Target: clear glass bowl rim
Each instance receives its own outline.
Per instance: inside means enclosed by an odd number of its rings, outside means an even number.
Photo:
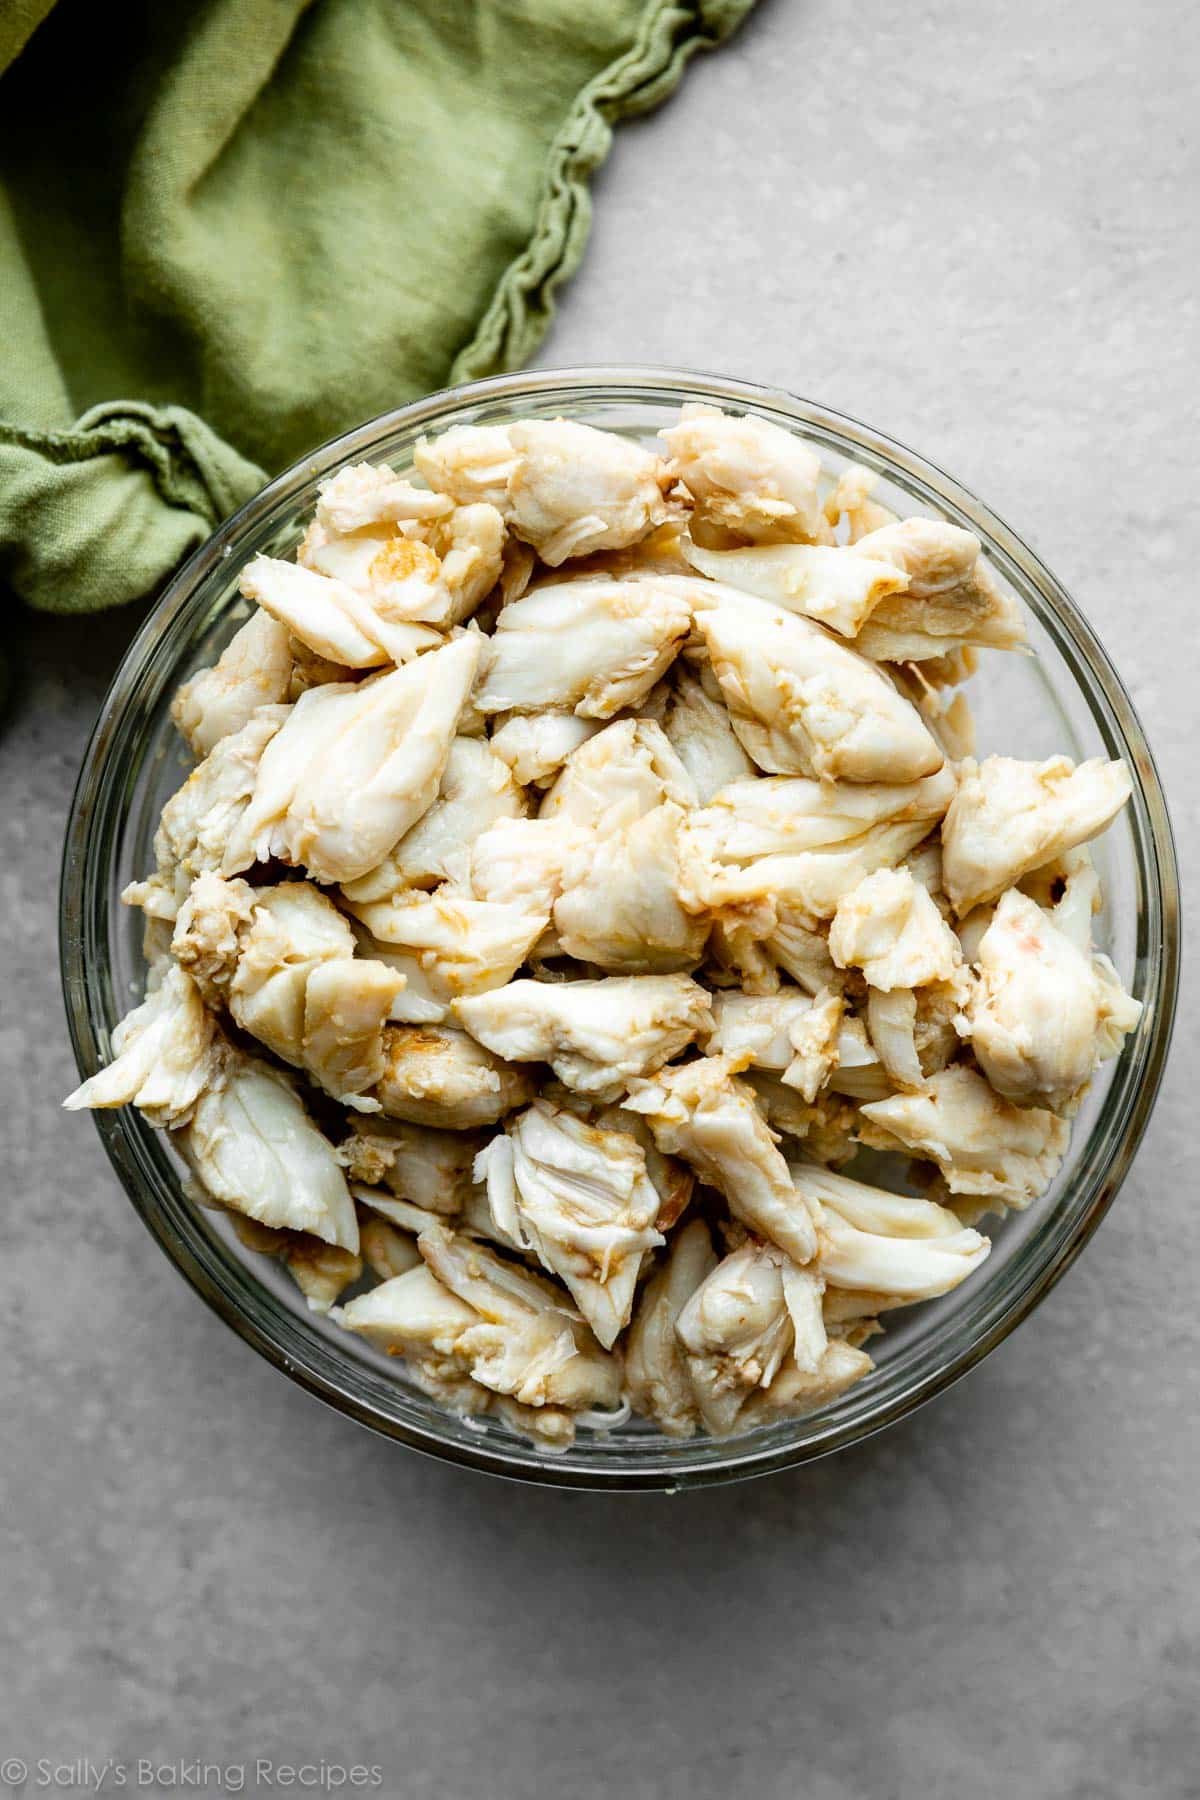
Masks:
[[[806,1440],[760,1448],[732,1438],[718,1458],[677,1459],[669,1469],[641,1467],[633,1454],[620,1465],[570,1466],[514,1444],[511,1450],[450,1439],[390,1417],[347,1380],[346,1367],[317,1334],[286,1329],[278,1309],[232,1292],[212,1241],[172,1220],[157,1168],[139,1151],[153,1134],[143,1121],[106,1111],[92,1114],[111,1163],[145,1225],[202,1298],[259,1354],[322,1401],[370,1429],[430,1455],[512,1479],[586,1489],[673,1489],[748,1478],[826,1456],[891,1425],[965,1375],[1025,1318],[1069,1268],[1111,1205],[1146,1128],[1163,1074],[1176,1010],[1180,954],[1178,873],[1165,796],[1142,726],[1115,669],[1076,603],[1035,553],[966,487],[903,444],[851,417],[778,388],[693,370],[652,366],[585,365],[504,375],[443,390],[377,417],[329,441],[266,485],[200,546],[173,577],[134,638],[110,686],[81,766],[67,826],[60,883],[60,960],[68,1024],[81,1079],[101,1067],[110,1019],[88,955],[108,914],[92,843],[118,723],[136,702],[158,644],[182,626],[203,597],[204,582],[257,524],[322,473],[361,456],[398,429],[435,428],[451,410],[482,403],[586,399],[703,399],[717,405],[770,408],[805,428],[830,434],[847,453],[922,488],[932,503],[958,514],[1002,562],[1008,558],[1045,605],[1041,618],[1089,695],[1101,698],[1115,732],[1112,754],[1124,754],[1133,768],[1147,918],[1152,1024],[1122,1085],[1123,1116],[1090,1180],[1090,1190],[1067,1238],[1016,1264],[1021,1277],[986,1330],[970,1338],[948,1329],[944,1351],[886,1403]]]

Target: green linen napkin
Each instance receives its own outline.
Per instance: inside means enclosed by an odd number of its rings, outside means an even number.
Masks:
[[[608,151],[614,121],[657,103],[674,89],[689,55],[728,36],[754,0],[132,0],[0,0],[0,583],[45,610],[87,611],[144,596],[271,472],[340,430],[443,384],[520,365],[546,331],[556,288],[578,263],[590,223],[586,180]]]

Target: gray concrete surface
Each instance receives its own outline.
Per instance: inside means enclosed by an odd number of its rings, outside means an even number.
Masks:
[[[4,914],[0,1031],[6,1183],[2,1361],[5,1674],[0,1679],[0,1757],[24,1757],[36,1792],[39,1758],[117,1760],[195,1758],[253,1770],[253,1758],[380,1765],[382,1792],[416,1800],[518,1800],[537,1795],[851,1800],[907,1797],[1168,1800],[1197,1792],[1197,1575],[1195,995],[1186,995],[1171,1076],[1122,1202],[1053,1299],[970,1379],[888,1436],[809,1471],[688,1498],[557,1496],[473,1478],[374,1440],[307,1399],[242,1347],[170,1269],[121,1196],[88,1121],[56,1110],[73,1077],[56,984],[53,903],[59,845],[75,767],[106,680],[135,621],[34,622],[18,647],[18,712],[0,746]],[[1195,758],[1198,174],[1193,105],[1200,55],[1188,5],[886,5],[772,0],[726,52],[698,67],[667,110],[626,130],[597,186],[595,238],[542,361],[670,360],[771,379],[877,422],[955,471],[1025,532],[1083,600],[1148,720],[1193,888],[1200,877]]]

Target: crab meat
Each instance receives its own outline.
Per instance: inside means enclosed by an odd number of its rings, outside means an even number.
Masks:
[[[624,1106],[645,1116],[660,1152],[683,1156],[704,1182],[724,1194],[734,1216],[802,1265],[812,1259],[817,1247],[815,1224],[809,1209],[796,1193],[785,1162],[747,1084],[739,1080],[724,1057],[708,1057],[659,1072],[655,1080],[637,1083]]]
[[[316,520],[329,534],[342,536],[387,525],[399,526],[420,525],[452,513],[454,503],[444,495],[431,493],[398,476],[388,465],[362,463],[345,467],[319,483]]]
[[[738,1421],[739,1429],[747,1431],[778,1420],[804,1416],[828,1406],[873,1370],[874,1365],[869,1355],[846,1341],[831,1338],[816,1371],[801,1370],[792,1358],[787,1358],[768,1389],[753,1392],[742,1407]]]
[[[469,876],[470,889],[479,900],[521,907],[527,911],[543,913],[548,917],[562,889],[564,867],[575,849],[586,839],[586,832],[563,821],[522,818],[498,821],[478,836],[471,850]]]
[[[526,420],[506,426],[452,428],[434,440],[422,439],[415,450],[415,463],[432,487],[462,502],[484,500],[496,506],[517,537],[530,544],[550,567],[602,549],[618,548],[638,542],[668,518],[671,510],[665,497],[671,479],[662,461],[626,438],[562,419],[554,421]]]
[[[668,801],[687,809],[697,804],[697,791],[690,774],[661,727],[652,720],[623,720],[615,721],[569,755],[557,780],[543,799],[538,817],[601,834],[616,832]]]
[[[805,1161],[788,1163],[796,1184],[820,1213],[820,1268],[831,1287],[878,1296],[891,1305],[910,1303],[949,1292],[986,1259],[991,1243],[974,1230],[964,1230],[954,1212],[931,1201],[886,1191]]]
[[[701,675],[693,674],[681,663],[676,666],[665,699],[661,724],[664,732],[694,786],[696,802],[705,806],[728,782],[754,776],[754,765],[737,737],[715,678],[708,674],[712,691]]]
[[[491,737],[491,748],[509,767],[516,783],[523,785],[545,786],[553,779],[571,754],[602,728],[600,721],[581,718],[572,713],[539,712],[527,715],[515,714],[496,725]]]
[[[758,997],[732,992],[718,995],[714,1002],[715,1027],[705,1046],[708,1054],[724,1056],[735,1067],[751,1066],[779,1072],[785,1085],[795,1088],[810,1105],[837,1065],[843,1005],[839,994],[824,994],[818,999],[794,992]]]
[[[685,539],[685,552],[692,567],[713,580],[802,616],[837,633],[842,638],[853,638],[883,599],[906,588],[907,578],[894,563],[862,553],[857,548],[810,544],[776,544],[728,550],[710,550]]]
[[[449,1130],[462,1130],[495,1123],[507,1113],[532,1101],[535,1087],[526,1072],[503,1062],[475,1041],[467,1032],[444,1025],[386,1027],[384,1033],[385,1070],[372,1093],[388,1117]]]
[[[146,880],[128,885],[121,896],[124,903],[142,907],[148,918],[173,923],[195,877],[221,868],[229,843],[252,799],[265,751],[294,709],[280,705],[260,708],[243,728],[222,738],[164,806],[154,840],[156,871]]]
[[[346,899],[356,904],[390,899],[405,888],[433,886],[450,878],[481,833],[498,820],[522,817],[525,810],[524,797],[515,783],[510,768],[485,741],[457,736],[451,744],[437,799],[376,868],[354,882],[343,884]]]
[[[664,580],[651,577],[628,581],[597,577],[552,583],[533,589],[501,610],[491,642],[489,660],[475,701],[483,712],[537,713],[547,709],[571,710],[583,718],[609,719],[622,708],[635,706],[651,689],[673,659],[689,629],[690,615],[686,601]]]
[[[969,759],[961,766],[958,790],[946,814],[942,832],[944,885],[959,918],[980,904],[995,899],[1024,875],[1101,833],[1129,798],[1133,784],[1125,762],[1093,759],[1077,765],[1061,755],[1039,764],[995,755],[978,764]]]
[[[298,700],[259,763],[253,797],[229,837],[222,872],[233,875],[271,856],[306,869],[320,882],[351,882],[375,868],[435,800],[459,717],[474,678],[482,638],[468,633],[407,665],[362,685],[331,684],[311,690]]]
[[[474,1191],[473,1165],[483,1140],[475,1133],[437,1129],[376,1116],[369,1120],[351,1119],[351,1135],[337,1147],[336,1156],[352,1180],[372,1188],[384,1187],[397,1198],[430,1213],[440,1213],[452,1217],[464,1210]]]
[[[879,1149],[902,1149],[935,1162],[952,1194],[979,1195],[1022,1210],[1049,1186],[1065,1153],[1069,1136],[1068,1125],[1049,1110],[1017,1107],[993,1091],[985,1079],[966,1065],[951,1065],[930,1078],[922,1093],[897,1095],[861,1105],[861,1141]]]
[[[313,1123],[289,1079],[263,1063],[227,1048],[223,1053],[219,1078],[203,1093],[189,1121],[174,1134],[177,1145],[201,1185],[212,1199],[265,1225],[302,1231],[357,1255],[359,1247],[358,1224],[350,1193],[332,1146]]]
[[[371,1216],[360,1221],[360,1247],[363,1260],[381,1282],[385,1282],[423,1264],[414,1237],[401,1231],[383,1217]]]
[[[961,946],[930,895],[907,868],[877,870],[850,890],[840,901],[830,926],[828,942],[831,956],[839,968],[858,968],[872,988],[881,990],[910,989],[932,982],[953,980],[962,964]]]
[[[562,953],[614,973],[641,974],[666,973],[694,968],[702,958],[709,928],[708,921],[686,910],[679,900],[679,840],[685,814],[674,802],[666,802],[609,837],[585,839],[564,864],[562,893],[554,905],[553,920]]]
[[[257,608],[246,623],[238,630],[214,666],[201,670],[179,688],[171,704],[171,717],[197,758],[206,757],[220,741],[247,726],[260,706],[287,702],[294,669],[290,634],[286,626]]]
[[[431,1272],[475,1314],[471,1325],[456,1338],[454,1350],[469,1363],[469,1374],[482,1385],[529,1406],[557,1405],[572,1410],[591,1408],[616,1410],[620,1401],[620,1368],[616,1360],[599,1347],[578,1313],[558,1289],[523,1267],[505,1261],[485,1248],[436,1225],[421,1234],[417,1245]]]
[[[655,1421],[668,1436],[690,1438],[702,1422],[685,1355],[676,1330],[678,1318],[692,1296],[717,1266],[707,1225],[697,1219],[680,1230],[671,1241],[665,1261],[643,1289],[625,1343],[625,1389],[635,1409]]]
[[[979,977],[967,1014],[971,1043],[987,1080],[998,1093],[1020,1105],[1044,1107],[1060,1113],[1073,1107],[1097,1066],[1118,1052],[1124,1037],[1137,1023],[1143,1008],[1125,992],[1109,958],[1082,950],[1056,923],[1056,911],[1049,914],[1017,889],[1004,893],[978,948]]]
[[[1018,604],[1000,588],[981,559],[979,542],[972,534],[946,522],[915,517],[891,523],[858,539],[853,553],[890,563],[907,578],[902,590],[881,600],[856,636],[856,647],[866,656],[890,662],[915,661],[941,657],[969,646],[1014,650],[1026,642],[1026,631]]]
[[[574,1091],[610,1099],[622,1093],[629,1079],[652,1073],[691,1044],[710,1020],[709,996],[685,975],[648,975],[557,984],[523,979],[478,997],[458,1001],[453,1011],[479,1042],[509,1062],[540,1061],[549,1063],[558,1079]]]
[[[256,889],[209,874],[199,878],[179,916],[172,948],[175,956],[224,998],[235,1021],[288,1063],[306,1069],[330,1094],[351,1102],[380,1079],[384,1069],[382,1030],[404,981],[403,975],[376,961],[356,957],[353,932],[329,899],[306,881]]]
[[[879,483],[879,477],[876,472],[858,464],[849,464],[840,474],[833,489],[826,499],[824,509],[826,520],[834,528],[844,520],[847,526],[847,541],[854,545],[870,532],[897,522],[897,515],[872,497]]]
[[[184,969],[169,965],[157,987],[113,1029],[112,1037],[113,1061],[81,1085],[63,1103],[68,1110],[112,1108],[134,1103],[154,1126],[174,1126],[186,1122],[217,1075],[220,1054],[215,1035],[215,1020],[205,1007],[199,989]]]
[[[659,434],[670,454],[669,470],[684,483],[695,503],[694,521],[701,527],[759,543],[787,541],[821,541],[828,535],[818,491],[820,457],[795,434],[757,416],[729,414],[704,404],[687,403],[681,408],[679,422]]]
[[[604,1129],[539,1099],[486,1147],[476,1162],[476,1178],[486,1180],[489,1210],[506,1238],[563,1281],[602,1346],[609,1350],[630,1318],[637,1278],[644,1254],[666,1241],[655,1226],[660,1197],[648,1175],[644,1156],[632,1136]]]
[[[675,1329],[685,1354],[690,1382],[704,1423],[714,1436],[726,1435],[734,1429],[746,1397],[756,1388],[768,1389],[789,1353],[799,1368],[812,1373],[820,1366],[827,1342],[821,1307],[822,1279],[816,1272],[798,1267],[775,1246],[750,1242],[723,1259],[697,1288],[680,1313]]]
[[[954,775],[948,768],[915,784],[832,785],[798,778],[771,778],[729,784],[708,807],[692,812],[680,836],[680,894],[685,905],[700,912],[767,900],[810,928],[819,920],[833,918],[842,895],[867,875],[900,862],[945,812],[956,788]]]
[[[907,783],[933,774],[943,766],[944,756],[914,708],[876,666],[804,618],[713,584],[710,593],[696,599],[697,619],[729,709],[734,730],[757,765],[770,773],[814,776],[829,781]]]
[[[549,922],[549,909],[534,909],[522,902],[484,901],[448,884],[429,895],[420,891],[399,892],[392,900],[351,906],[378,945],[385,946],[393,962],[406,972],[411,966],[420,972],[430,998],[446,1006],[459,997],[505,986],[521,966]]]

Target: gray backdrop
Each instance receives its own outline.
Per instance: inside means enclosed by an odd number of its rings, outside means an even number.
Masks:
[[[1167,1088],[1122,1199],[1080,1263],[1040,1312],[967,1381],[881,1440],[809,1470],[693,1497],[597,1497],[526,1490],[458,1472],[368,1437],[296,1390],[238,1343],[164,1261],[117,1188],[89,1121],[57,1111],[74,1078],[55,977],[55,874],[68,797],[91,719],[136,618],[29,623],[16,719],[0,745],[4,896],[0,1044],[5,1081],[4,1578],[0,1756],[41,1757],[379,1763],[387,1794],[497,1800],[542,1793],[826,1800],[887,1796],[1171,1797],[1197,1791],[1196,1362],[1195,1010],[1186,999]],[[1132,690],[1163,768],[1187,874],[1196,875],[1197,274],[1196,24],[1186,0],[965,6],[768,2],[729,48],[695,68],[663,112],[624,130],[596,189],[596,233],[542,362],[658,359],[776,381],[875,422],[952,470],[1026,534],[1083,602]]]

